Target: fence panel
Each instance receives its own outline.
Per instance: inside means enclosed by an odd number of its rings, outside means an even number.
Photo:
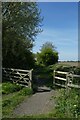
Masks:
[[[66,87],[80,88],[80,81],[80,75],[75,75],[71,73],[67,72],[57,71],[54,70],[54,74],[53,75],[54,77],[53,84],[59,86],[67,88]],[[76,81],[74,84],[74,78]],[[78,78],[78,80],[76,79]],[[77,81],[78,81],[79,81],[78,83]],[[76,85],[76,83],[77,83],[77,84]]]

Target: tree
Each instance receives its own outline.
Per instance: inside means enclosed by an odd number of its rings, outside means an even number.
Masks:
[[[56,47],[51,43],[53,42],[48,42],[50,41],[46,42],[46,43],[42,45],[41,50],[41,51],[45,51],[47,49],[51,49],[49,50],[55,51]]]
[[[41,52],[39,53],[37,53],[37,60],[39,64],[42,64],[48,66],[49,65],[56,64],[54,63],[58,62],[58,53],[55,49],[55,46],[50,42],[51,43],[47,42],[44,44],[43,45],[41,49]]]
[[[23,66],[21,67],[28,65],[31,63],[29,62],[34,60],[33,59],[27,60],[33,56],[31,51],[32,49],[34,40],[38,33],[42,31],[41,30],[40,23],[42,22],[42,18],[41,18],[39,9],[37,5],[37,3],[27,2],[3,2],[2,5],[2,17],[2,45],[3,61],[3,66],[5,67],[19,67],[20,65],[18,66],[18,62],[21,61],[23,62],[23,64],[26,62],[26,64],[25,65],[20,64]]]

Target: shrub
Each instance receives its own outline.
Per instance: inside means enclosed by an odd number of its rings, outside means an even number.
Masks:
[[[2,94],[7,94],[15,92],[21,90],[23,87],[19,85],[14,84],[16,83],[5,82],[7,83],[3,83],[2,86]]]
[[[60,91],[61,93],[59,97],[57,98],[56,99],[57,103],[55,116],[57,117],[70,118],[80,117],[80,105],[78,104],[80,104],[79,100],[80,100],[79,90],[73,89],[69,89],[69,91],[67,91],[64,89]]]
[[[27,95],[31,95],[33,92],[33,90],[27,87],[24,87],[20,93],[18,94],[26,96]]]

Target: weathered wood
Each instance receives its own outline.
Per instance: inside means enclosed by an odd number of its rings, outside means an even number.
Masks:
[[[56,73],[65,74],[66,76],[67,72],[57,71],[56,71],[54,72]]]
[[[54,80],[53,84],[56,85],[63,87],[67,87],[65,88],[68,89],[68,87],[79,88],[80,88],[80,85],[77,85],[73,84],[73,78],[80,78],[80,75],[76,75],[72,73],[67,72],[57,71],[54,70],[53,76]],[[58,75],[58,74],[62,74],[66,75],[66,78],[56,76]],[[59,81],[64,81],[65,83],[65,85],[61,84],[62,83],[57,83],[57,79],[58,81],[61,80]],[[57,75],[55,74],[57,73]]]
[[[57,79],[65,81],[67,80],[64,78],[59,77],[55,77],[55,79]]]
[[[53,72],[53,84],[55,88],[55,69]]]
[[[55,85],[60,86],[65,88],[66,86],[61,84],[55,83]]]
[[[28,86],[29,87],[31,88],[32,76],[32,70],[34,69],[28,70],[17,69],[9,68],[3,68],[2,71],[3,71],[2,74],[3,79],[7,79],[12,81],[16,83],[26,84],[25,85],[27,84]]]
[[[69,87],[78,88],[80,88],[80,86],[79,85],[69,84],[68,85]]]
[[[80,78],[80,75],[74,75],[73,73],[73,77],[75,77]]]

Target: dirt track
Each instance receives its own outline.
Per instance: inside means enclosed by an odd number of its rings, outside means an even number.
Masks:
[[[27,98],[18,106],[17,107],[14,111],[13,115],[14,113],[14,116],[21,115],[19,116],[28,115],[32,115],[45,114],[49,112],[53,109],[55,108],[55,102],[52,98],[51,100],[52,96],[56,95],[55,94],[55,91],[53,90],[49,91],[48,89],[44,88],[43,87],[40,91],[33,95],[29,98]]]

